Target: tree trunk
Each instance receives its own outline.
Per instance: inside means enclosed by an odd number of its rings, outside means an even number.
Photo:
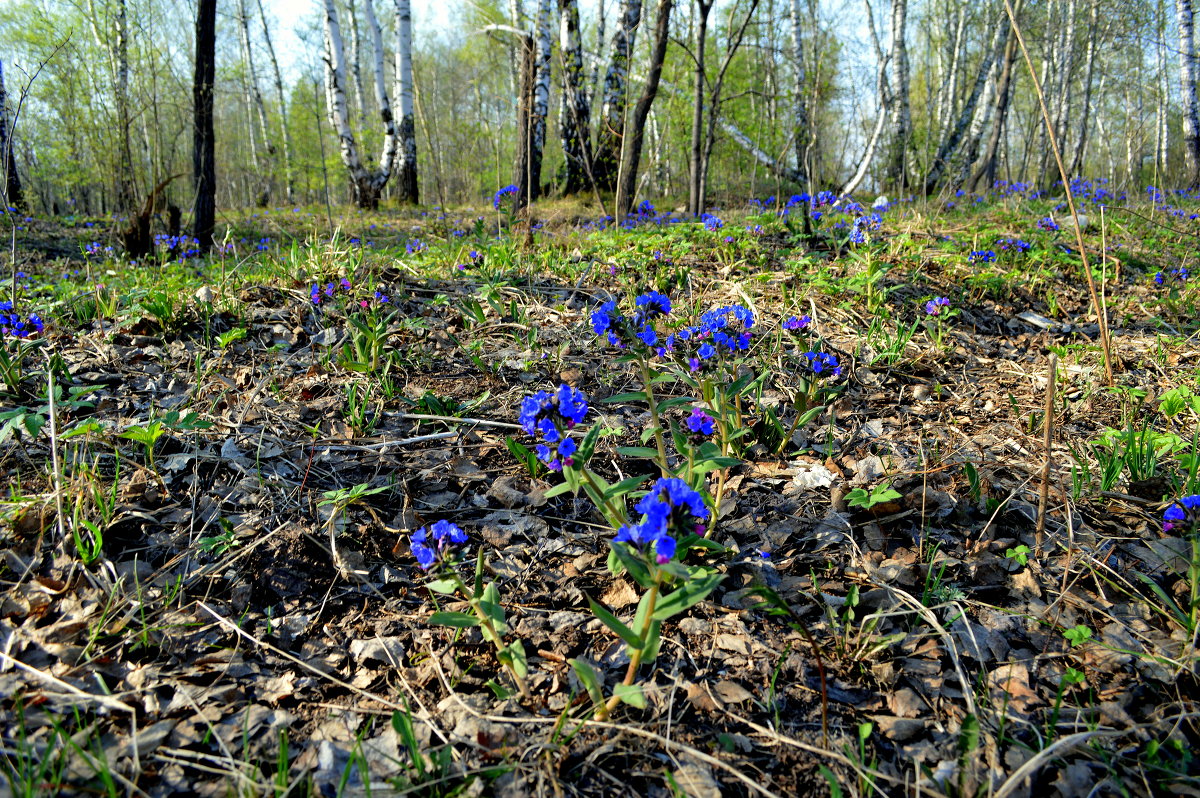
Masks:
[[[995,25],[992,40],[979,66],[971,92],[952,129],[948,131],[931,164],[925,183],[925,195],[933,193],[942,178],[951,159],[957,152],[969,125],[974,117],[976,108],[987,81],[1001,36],[1007,37],[1009,26]]]
[[[116,20],[116,84],[115,91],[119,126],[118,137],[119,145],[118,206],[127,214],[135,213],[137,202],[135,194],[131,141],[130,136],[131,120],[128,91],[129,77],[128,47],[129,33],[126,0],[118,0]]]
[[[287,117],[287,105],[284,92],[281,73],[270,36],[267,22],[261,0],[257,0],[259,15],[262,24],[264,39],[273,72],[273,80],[279,111],[282,137],[287,201],[292,204],[295,200],[294,171],[292,160],[292,146],[290,128]]]
[[[858,166],[851,178],[842,187],[839,193],[844,196],[853,193],[865,178],[875,155],[894,101],[894,97],[889,87],[888,77],[889,65],[895,53],[891,51],[885,56],[874,23],[874,14],[869,1],[866,0],[866,17],[878,64],[877,71],[877,93],[879,97],[879,110],[874,127]]]
[[[611,45],[611,54],[603,85],[603,98],[593,162],[593,176],[601,189],[612,190],[616,185],[619,162],[622,151],[622,141],[625,130],[625,113],[630,57],[635,41],[636,30],[641,14],[641,0],[621,0],[620,18]]]
[[[655,38],[651,53],[648,75],[642,94],[634,108],[628,129],[629,141],[625,144],[616,201],[619,216],[627,215],[633,205],[646,121],[657,94],[668,43],[670,22],[673,0],[659,0],[656,11]]]
[[[1158,19],[1156,53],[1157,92],[1156,101],[1156,148],[1155,153],[1157,178],[1160,183],[1167,172],[1169,145],[1169,84],[1166,54],[1166,24],[1163,0],[1158,0],[1157,7]]]
[[[580,27],[578,0],[559,0],[560,24],[560,53],[563,64],[562,77],[563,90],[560,117],[560,134],[565,160],[562,194],[569,195],[581,192],[588,186],[591,168],[590,121],[590,105],[584,84],[585,79],[581,52]]]
[[[196,51],[193,90],[194,114],[193,141],[193,180],[195,199],[193,234],[201,251],[207,253],[212,246],[215,223],[215,202],[216,186],[215,163],[215,139],[213,115],[213,91],[215,79],[216,39],[216,0],[198,0],[195,35]]]
[[[404,204],[415,204],[419,202],[419,191],[417,165],[417,147],[414,118],[414,89],[412,57],[411,0],[395,0],[396,28],[397,35],[395,89],[400,109],[398,155],[396,171],[399,184],[399,201]]]
[[[707,93],[707,81],[705,59],[708,19],[714,0],[696,0],[696,33],[694,47],[694,88],[689,169],[689,188],[688,213],[696,217],[704,211],[703,200],[701,196],[702,142],[704,119],[705,98]]]
[[[0,189],[3,193],[3,210],[12,207],[24,209],[24,199],[13,151],[13,125],[8,116],[7,96],[3,78],[3,61],[0,59]]]
[[[374,178],[377,184],[377,191],[381,191],[389,178],[397,155],[398,136],[389,96],[385,84],[385,56],[381,27],[375,14],[373,6],[374,0],[363,0],[363,7],[373,48],[372,71],[375,97],[381,120],[384,127],[385,137],[379,160],[379,166]]]
[[[703,212],[706,201],[710,159],[714,146],[717,121],[721,103],[721,95],[726,75],[734,57],[744,38],[746,30],[756,11],[759,0],[750,0],[749,6],[740,26],[729,41],[726,51],[716,78],[712,82],[704,144],[700,161],[698,193],[698,213]],[[736,3],[731,11],[728,29],[732,32],[733,14],[737,7]]]
[[[519,53],[521,57],[520,80],[520,88],[518,96],[517,143],[515,171],[513,184],[518,188],[512,199],[514,215],[533,201],[533,187],[532,172],[534,85],[536,81],[536,62],[537,58],[535,44],[531,36],[524,35],[517,38]]]
[[[1194,39],[1194,13],[1191,0],[1176,0],[1180,45],[1180,74],[1183,127],[1183,141],[1186,175],[1186,187],[1190,189],[1200,184],[1200,102],[1197,95],[1197,74],[1196,51]]]
[[[805,190],[812,170],[808,161],[811,144],[814,138],[811,131],[807,98],[807,68],[804,50],[803,23],[805,18],[801,6],[801,0],[790,0],[790,15],[794,69],[793,87],[794,95],[793,104],[794,140],[796,163],[796,171],[801,177]]]
[[[1002,66],[996,87],[993,126],[982,162],[979,169],[972,178],[967,187],[971,192],[977,190],[981,180],[985,188],[991,188],[996,180],[999,148],[1004,136],[1013,85],[1013,72],[1018,52],[1016,37],[1010,35],[1007,42]],[[1021,8],[1019,2],[1014,9],[1014,13],[1019,16]]]
[[[249,16],[245,0],[239,0],[239,30],[243,52],[247,70],[246,83],[249,103],[255,112],[259,133],[268,157],[265,171],[260,169],[261,186],[256,201],[259,207],[266,207],[270,201],[272,181],[273,182],[275,147],[271,139],[265,104],[258,83],[249,30]]]
[[[354,136],[350,128],[344,87],[345,75],[344,49],[334,0],[325,0],[325,51],[326,99],[332,127],[338,137],[341,157],[350,174],[352,198],[359,208],[372,209],[377,208],[380,193],[388,180],[396,149],[396,131],[383,81],[383,67],[381,34],[371,6],[371,0],[365,0],[373,36],[380,43],[376,50],[375,67],[376,92],[380,100],[380,111],[385,129],[385,138],[378,170],[371,171],[363,166]]]
[[[905,34],[907,7],[908,0],[892,0],[890,20],[890,65],[892,70],[889,84],[893,94],[890,112],[889,157],[886,169],[886,180],[896,191],[903,192],[907,187],[907,148],[911,133],[911,114],[909,96],[909,64]]]
[[[538,0],[534,33],[535,55],[535,70],[533,91],[530,162],[529,166],[530,186],[530,202],[535,201],[541,194],[541,175],[550,99],[552,55],[552,13],[554,0]]]
[[[346,0],[346,10],[349,18],[351,39],[351,72],[360,127],[360,132],[365,129],[367,121],[367,103],[361,66],[362,62],[361,40],[354,0]]]
[[[1085,159],[1091,110],[1097,43],[1100,33],[1098,29],[1098,0],[1091,0],[1089,11],[1089,23],[1085,70],[1083,107],[1081,113],[1079,132],[1069,175],[1079,175]]]

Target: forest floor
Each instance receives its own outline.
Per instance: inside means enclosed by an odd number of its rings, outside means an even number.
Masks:
[[[105,250],[119,230],[106,219],[16,219],[14,313],[39,313],[46,329],[23,340],[7,335],[0,360],[0,465],[9,488],[0,507],[0,760],[11,794],[382,795],[1200,795],[1199,531],[1162,525],[1171,500],[1200,492],[1200,287],[1181,270],[1194,265],[1200,201],[1178,195],[1125,202],[1080,184],[1089,221],[1083,235],[1111,329],[1112,383],[1062,196],[1032,197],[1019,187],[937,206],[899,202],[872,219],[872,208],[826,207],[810,235],[798,207],[748,206],[705,224],[644,212],[626,228],[549,206],[531,232],[493,212],[343,214],[331,229],[322,211],[284,209],[232,218],[225,248],[204,260],[165,240],[135,267]],[[614,530],[586,491],[554,490],[565,478],[529,454],[537,442],[517,423],[522,397],[567,383],[588,397],[589,472],[615,485],[605,497],[629,512],[662,471],[639,363],[646,362],[668,434],[700,406],[720,422],[705,468],[693,468],[688,436],[666,434],[665,466],[703,490],[709,519],[703,540],[683,541],[666,580],[693,598],[634,617],[647,588],[609,552]],[[738,304],[754,313],[748,349],[718,353],[708,374],[630,343],[621,351],[593,332],[593,311],[612,298],[629,314],[635,297],[653,289],[671,297],[672,313],[655,320],[660,338],[706,311]],[[412,533],[446,519],[467,532],[461,562],[423,572],[410,549]],[[837,357],[841,374],[823,379],[803,370],[807,349]],[[478,561],[485,592],[447,595],[446,567],[470,581]],[[508,669],[470,613],[480,607],[504,639]],[[1037,535],[1048,420],[1051,442],[1043,536]],[[783,322],[807,314],[812,335],[798,338]],[[628,699],[595,717],[614,688]]]

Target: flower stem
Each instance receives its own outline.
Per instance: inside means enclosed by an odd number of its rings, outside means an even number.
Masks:
[[[644,389],[654,426],[654,435],[657,448],[660,469],[664,477],[671,477],[668,463],[663,433],[663,429],[651,383],[651,376],[649,366],[645,359],[640,359],[639,362]]]
[[[653,616],[662,581],[662,572],[658,571],[655,576],[655,583],[651,586],[647,605],[647,609],[641,628],[637,633],[644,646],[653,620]],[[626,686],[632,685],[641,663],[644,647],[632,649],[630,656],[630,662],[621,685]],[[602,721],[606,719],[622,700],[619,696],[613,695],[607,701],[596,713],[596,719]]]
[[[483,609],[480,602],[467,587],[458,574],[454,572],[452,576],[458,590],[466,599],[480,622],[481,631],[497,650],[498,655],[503,653],[506,648],[491,619]],[[503,657],[498,656],[498,660],[510,673],[523,699],[527,701],[531,700],[531,694],[523,677],[516,671],[515,667],[505,662]]]

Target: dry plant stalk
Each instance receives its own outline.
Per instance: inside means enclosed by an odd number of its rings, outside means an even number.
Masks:
[[[1049,359],[1045,404],[1044,427],[1044,445],[1046,459],[1042,470],[1040,492],[1036,528],[1036,544],[1037,556],[1041,555],[1043,548],[1046,514],[1052,458],[1053,415],[1057,365],[1057,355],[1051,352]]]
[[[1106,312],[1097,292],[1083,240],[1080,221],[1073,195],[1045,100],[1044,94],[1024,41],[1022,33],[1016,19],[1010,0],[1004,0],[1005,8],[1036,92],[1048,138],[1052,149],[1066,195],[1072,222],[1087,284],[1093,306],[1097,316],[1105,366],[1106,384],[1111,387],[1114,383],[1111,349],[1111,345],[1108,333]]]

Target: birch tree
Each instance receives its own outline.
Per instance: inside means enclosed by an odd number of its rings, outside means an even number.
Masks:
[[[689,161],[689,189],[688,212],[694,216],[704,212],[703,201],[701,196],[702,142],[704,119],[705,97],[707,93],[706,66],[705,62],[708,20],[714,0],[695,0],[695,39],[693,47],[694,63],[694,80],[693,107]]]
[[[636,37],[636,29],[640,20],[642,4],[640,0],[621,0],[619,20],[611,44],[611,52],[603,83],[601,109],[593,161],[593,176],[601,189],[610,190],[615,188],[625,129],[625,118],[630,60]]]
[[[909,63],[906,38],[907,0],[892,0],[890,15],[890,55],[889,59],[890,73],[888,82],[891,93],[889,105],[889,155],[885,170],[885,180],[898,191],[907,189],[907,151],[912,129],[909,89]]]
[[[13,125],[10,120],[3,74],[3,61],[0,59],[0,189],[3,193],[3,210],[9,207],[24,208],[24,203],[22,189],[13,154]]]
[[[1176,0],[1180,47],[1180,84],[1182,112],[1183,144],[1187,188],[1193,188],[1200,184],[1200,102],[1197,95],[1197,64],[1194,34],[1194,13],[1192,0]]]
[[[561,141],[565,159],[562,192],[568,195],[577,193],[585,189],[590,181],[592,155],[590,137],[590,103],[587,92],[583,65],[578,0],[559,0],[560,32],[560,56],[562,63],[562,99],[559,125]]]
[[[331,125],[338,138],[341,159],[349,172],[352,198],[359,208],[373,209],[377,207],[380,194],[389,179],[397,145],[396,129],[384,83],[382,39],[372,0],[364,0],[363,5],[373,41],[376,45],[373,62],[374,84],[385,136],[378,167],[372,170],[363,165],[356,140],[350,126],[345,93],[345,53],[334,0],[325,0],[325,21],[324,32],[325,56],[326,100]]]
[[[538,0],[534,32],[535,57],[530,138],[529,183],[529,201],[536,200],[540,195],[541,175],[549,110],[551,75],[553,0]]]
[[[287,122],[287,105],[283,87],[282,76],[271,38],[262,0],[256,0],[262,27],[264,40],[268,56],[272,69],[273,82],[280,119],[281,139],[282,138],[287,201],[291,203],[295,201],[295,176],[292,158],[292,150],[291,129]]]
[[[272,140],[265,104],[258,82],[250,34],[249,17],[246,0],[239,0],[239,32],[246,69],[246,100],[254,115],[258,126],[258,134],[266,151],[267,158],[265,166],[256,162],[261,184],[256,200],[258,207],[266,207],[270,200],[272,176],[274,172],[276,148]]]
[[[655,17],[655,36],[651,51],[647,78],[641,94],[635,106],[626,129],[629,139],[624,148],[616,199],[618,215],[628,215],[635,199],[638,173],[647,120],[658,92],[669,38],[670,16],[674,0],[658,0]]]
[[[411,0],[395,0],[395,23],[397,38],[395,65],[395,87],[400,111],[398,133],[397,164],[398,198],[401,203],[416,204],[419,200],[416,133],[414,119],[414,88],[412,58]]]

